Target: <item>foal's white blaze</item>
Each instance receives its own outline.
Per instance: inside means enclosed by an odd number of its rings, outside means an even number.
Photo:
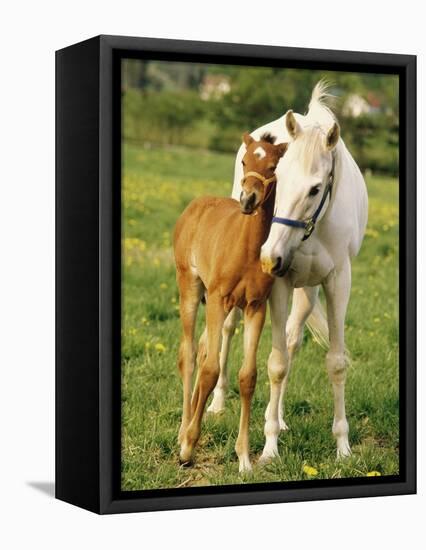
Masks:
[[[254,153],[259,159],[263,159],[266,155],[266,153],[264,149],[260,146],[259,147],[258,146],[254,152]]]

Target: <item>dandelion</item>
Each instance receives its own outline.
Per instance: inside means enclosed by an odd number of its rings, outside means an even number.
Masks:
[[[238,335],[240,333],[240,329],[237,327],[235,330],[235,334]]]
[[[171,298],[171,303],[175,304],[176,302],[176,298],[174,297]]]
[[[307,475],[311,477],[314,477],[318,475],[318,471],[317,469],[313,467],[308,465],[304,465],[303,468],[303,472]]]
[[[379,323],[380,322],[380,318],[376,317],[375,319],[374,317],[374,323]]]
[[[154,258],[152,263],[153,263],[154,266],[158,267],[160,264],[160,262],[158,258]]]
[[[381,473],[377,471],[371,471],[366,474],[368,478],[369,477],[372,477],[381,476]]]
[[[150,342],[146,342],[145,345],[145,349],[147,349],[147,350],[151,348],[151,344]]]
[[[163,289],[161,290],[167,289],[167,284],[165,283],[161,283],[160,285],[160,289]]]
[[[157,351],[162,353],[166,351],[166,347],[161,343],[157,343],[156,345],[155,343],[155,347],[156,351]]]

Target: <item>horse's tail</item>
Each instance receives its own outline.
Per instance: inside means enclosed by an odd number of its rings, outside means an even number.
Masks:
[[[320,345],[324,349],[329,350],[329,333],[327,319],[325,311],[318,297],[317,298],[314,307],[311,313],[306,322],[307,326],[313,337],[314,341]]]
[[[320,345],[323,349],[328,350],[329,348],[329,331],[326,313],[318,297],[317,297],[313,310],[307,320],[306,324],[315,342]],[[345,354],[348,364],[351,364],[351,357],[349,349],[345,346]]]

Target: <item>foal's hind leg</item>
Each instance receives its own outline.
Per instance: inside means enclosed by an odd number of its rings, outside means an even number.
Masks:
[[[337,457],[347,456],[351,454],[348,438],[349,426],[346,418],[345,405],[345,387],[347,360],[345,352],[344,329],[345,317],[350,294],[351,280],[351,269],[349,260],[339,272],[332,272],[323,284],[327,302],[327,313],[329,329],[330,347],[326,357],[326,361],[329,378],[332,384],[334,397],[334,418],[332,431],[337,443]]]
[[[239,472],[249,471],[252,469],[249,456],[249,424],[251,408],[251,402],[255,388],[257,375],[256,366],[256,357],[258,345],[264,323],[266,310],[266,302],[255,309],[247,307],[244,316],[244,361],[239,373],[240,396],[241,402],[241,410],[239,432],[235,447],[239,460]]]
[[[220,355],[220,372],[218,381],[214,390],[213,400],[207,410],[208,412],[217,414],[223,412],[225,408],[225,399],[228,386],[228,375],[227,362],[232,338],[235,332],[236,326],[240,316],[240,310],[235,306],[228,315],[224,323],[222,333],[222,343]]]
[[[197,375],[197,384],[192,399],[192,417],[188,427],[183,436],[182,441],[180,455],[180,459],[182,463],[187,463],[191,461],[193,450],[199,438],[200,434],[202,417],[207,399],[215,386],[219,375],[219,356],[221,333],[225,315],[222,302],[220,296],[210,295],[206,305],[207,341],[207,354],[204,360],[199,367]]]
[[[287,322],[286,331],[288,355],[288,367],[281,386],[279,405],[279,422],[281,430],[287,430],[288,426],[284,420],[284,399],[293,358],[300,347],[302,343],[303,337],[304,326],[315,305],[316,300],[318,296],[319,287],[307,287],[294,289],[291,311],[289,318]],[[266,419],[268,416],[268,408],[265,414]]]
[[[200,280],[191,274],[181,272],[177,274],[177,279],[180,295],[180,315],[182,327],[182,336],[179,350],[178,367],[182,379],[183,389],[183,408],[182,419],[178,439],[180,443],[191,418],[191,389],[195,358],[194,333],[197,310],[201,298],[203,286]]]

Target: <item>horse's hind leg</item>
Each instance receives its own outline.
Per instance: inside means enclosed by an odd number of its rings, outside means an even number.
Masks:
[[[207,354],[200,366],[197,375],[197,386],[192,397],[192,418],[183,436],[181,446],[180,457],[181,463],[187,463],[191,461],[193,450],[199,438],[200,434],[202,417],[207,399],[215,386],[219,375],[219,353],[220,349],[221,333],[225,316],[221,296],[209,295],[206,307],[207,339]]]
[[[241,409],[239,431],[235,449],[239,459],[239,471],[243,472],[252,470],[249,454],[249,424],[251,408],[251,402],[255,388],[257,375],[256,364],[256,357],[258,345],[264,323],[266,310],[266,302],[255,309],[247,307],[244,313],[244,359],[243,364],[239,372],[239,378]]]
[[[341,271],[331,273],[323,284],[327,302],[327,313],[329,329],[330,347],[326,357],[326,361],[329,378],[332,384],[334,397],[334,418],[332,431],[337,443],[337,457],[347,456],[351,453],[348,438],[349,426],[346,418],[345,405],[345,387],[347,360],[345,352],[344,329],[345,317],[350,294],[351,280],[350,264],[349,259]]]
[[[303,336],[304,326],[315,305],[318,295],[319,287],[306,287],[302,288],[294,289],[291,311],[287,324],[286,329],[288,356],[288,367],[281,386],[279,405],[279,421],[281,430],[287,430],[288,427],[284,419],[284,399],[293,358],[296,353],[302,344]],[[265,418],[268,416],[268,408],[266,409]]]
[[[222,331],[222,343],[220,355],[220,372],[218,381],[214,390],[213,398],[211,403],[207,410],[208,412],[217,414],[223,412],[225,408],[225,399],[228,386],[228,375],[227,362],[232,338],[235,332],[236,326],[240,316],[240,310],[235,306],[228,315],[224,323]]]
[[[183,387],[183,408],[182,419],[178,439],[180,444],[191,419],[191,395],[192,377],[195,364],[195,355],[194,334],[197,310],[202,294],[203,287],[199,278],[187,272],[178,272],[177,279],[180,296],[180,315],[182,327],[182,336],[179,350],[178,367],[181,376]]]

